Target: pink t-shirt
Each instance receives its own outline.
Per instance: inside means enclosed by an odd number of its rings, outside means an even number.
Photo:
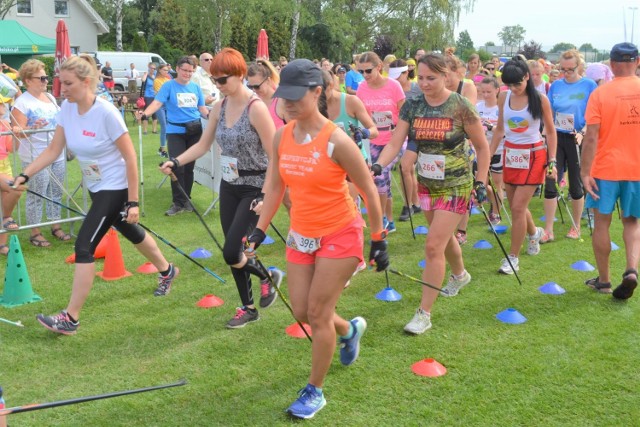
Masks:
[[[386,145],[391,139],[391,134],[397,123],[399,111],[398,103],[405,98],[405,94],[399,82],[393,79],[388,78],[385,84],[381,88],[371,89],[366,81],[361,82],[356,93],[357,97],[361,99],[365,106],[367,111],[373,119],[379,132],[379,136],[371,140],[371,144],[382,146]]]

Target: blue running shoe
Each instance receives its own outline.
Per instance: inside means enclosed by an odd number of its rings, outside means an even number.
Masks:
[[[292,416],[297,418],[308,419],[313,418],[315,414],[323,408],[326,404],[326,400],[322,392],[317,390],[313,385],[307,383],[307,386],[301,390],[300,390],[298,399],[286,410]]]
[[[386,228],[388,234],[395,232],[396,232],[396,228],[395,223],[394,221],[389,221]]]
[[[359,342],[366,329],[367,325],[366,320],[361,317],[357,317],[351,320],[351,322],[355,331],[353,337],[349,338],[340,337],[340,360],[343,365],[347,366],[352,364],[358,358],[359,352]]]
[[[389,222],[386,216],[383,216],[383,229],[385,229],[386,230],[389,224]]]

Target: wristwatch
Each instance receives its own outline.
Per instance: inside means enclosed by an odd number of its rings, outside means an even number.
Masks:
[[[371,237],[372,241],[381,241],[386,239],[387,235],[387,231],[383,229],[382,231],[375,233],[371,233]]]

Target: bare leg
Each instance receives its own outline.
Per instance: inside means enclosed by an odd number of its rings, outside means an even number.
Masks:
[[[422,277],[423,281],[437,287],[441,287],[444,281],[446,266],[446,261],[450,261],[454,274],[461,274],[464,269],[461,249],[453,235],[456,227],[460,220],[461,215],[452,212],[444,211],[427,211],[425,215],[430,225],[429,233],[427,236],[425,244],[425,253],[426,267],[423,272]],[[421,308],[429,313],[438,295],[438,291],[432,289],[427,287],[423,287],[421,302]]]
[[[594,217],[594,228],[592,238],[592,245],[600,282],[605,283],[610,282],[609,258],[611,250],[611,242],[609,230],[611,224],[612,214],[601,214],[598,209],[593,209]]]
[[[577,231],[580,232],[581,226],[581,218],[584,207],[585,198],[583,197],[576,200],[572,200],[572,214],[573,222],[576,226]]]
[[[512,214],[512,221],[511,240],[510,255],[518,257],[525,238],[525,234],[534,234],[536,230],[535,224],[531,215],[528,209],[528,205],[535,191],[536,186],[529,185],[523,186],[517,186],[506,184],[507,193]]]
[[[146,258],[160,271],[165,271],[169,268],[169,264],[158,247],[156,242],[150,235],[145,233],[145,239],[141,243],[134,245],[139,252]]]
[[[82,308],[92,288],[95,275],[95,263],[76,263],[73,280],[72,293],[66,310],[74,319],[79,320],[79,316]]]
[[[551,235],[554,231],[554,221],[556,212],[557,204],[556,199],[544,199],[543,203],[545,216],[545,231]]]
[[[632,269],[637,270],[640,256],[640,226],[637,218],[631,217],[622,217],[623,229],[623,238],[625,243],[626,257],[626,269]]]

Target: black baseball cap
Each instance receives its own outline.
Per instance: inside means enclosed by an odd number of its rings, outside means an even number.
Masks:
[[[322,70],[314,63],[307,59],[297,59],[289,62],[287,66],[282,69],[280,73],[280,82],[278,87],[274,94],[275,97],[293,101],[301,99],[311,87],[323,86]]]
[[[615,44],[610,53],[610,60],[616,62],[633,62],[637,59],[638,55],[638,48],[634,44],[627,42]]]

